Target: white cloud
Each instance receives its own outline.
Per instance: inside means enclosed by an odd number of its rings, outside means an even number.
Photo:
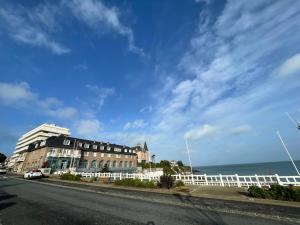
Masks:
[[[243,125],[242,125],[235,127],[231,129],[230,128],[230,133],[235,135],[236,134],[240,134],[248,132],[253,128],[249,125],[245,124]]]
[[[136,119],[138,120],[134,120],[133,122],[128,122],[124,125],[123,129],[125,130],[132,129],[138,129],[142,128],[146,126],[146,122],[145,124],[144,120],[140,119]]]
[[[107,98],[115,94],[115,89],[113,88],[108,88],[100,87],[96,85],[86,85],[85,87],[96,95],[96,98],[92,101],[95,102],[98,110],[100,110],[104,103]]]
[[[131,28],[121,23],[120,18],[120,10],[115,7],[108,7],[100,1],[90,0],[80,1],[82,0],[75,0],[71,1],[64,1],[69,7],[72,11],[75,17],[82,21],[90,27],[100,32],[103,30],[103,27],[111,30],[127,38],[128,42],[128,46],[129,50],[138,54],[144,55],[143,50],[135,46],[135,42],[133,32]]]
[[[50,37],[49,32],[46,31],[50,29],[50,24],[55,22],[51,11],[50,13],[50,8],[46,8],[50,5],[46,5],[37,7],[39,10],[34,9],[30,12],[24,8],[20,6],[8,7],[0,7],[0,17],[2,22],[0,23],[7,31],[10,36],[15,40],[22,43],[31,45],[33,46],[46,48],[50,50],[55,54],[61,55],[70,52],[70,49],[57,42]]]
[[[215,135],[218,131],[219,130],[217,126],[212,125],[208,124],[206,124],[199,127],[192,129],[185,133],[185,137],[194,140],[198,140],[203,138],[208,137]]]
[[[80,137],[89,138],[96,138],[99,134],[101,130],[101,124],[99,120],[95,119],[82,119],[75,123],[76,134],[77,133]]]
[[[0,100],[3,104],[12,105],[20,104],[24,104],[27,102],[31,102],[37,99],[37,95],[32,92],[31,93],[30,87],[27,82],[11,83],[6,83],[0,82]]]
[[[300,54],[295,54],[284,62],[275,70],[275,74],[279,75],[277,76],[282,76],[282,77],[286,76],[293,75],[298,72],[299,74],[300,72]]]

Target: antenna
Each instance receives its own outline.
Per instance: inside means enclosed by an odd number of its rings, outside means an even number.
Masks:
[[[282,138],[278,130],[277,133],[277,134],[281,142],[289,157],[298,175],[299,177],[300,175],[300,174],[291,156]]]

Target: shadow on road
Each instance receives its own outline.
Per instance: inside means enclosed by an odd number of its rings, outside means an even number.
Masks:
[[[17,197],[17,195],[12,195],[7,193],[3,191],[1,191],[0,194],[0,211],[11,206],[15,205],[17,203],[15,202],[6,202],[6,200],[10,200],[9,199]]]
[[[206,210],[203,210],[196,206],[206,206],[206,204],[204,203],[199,205],[199,199],[197,205],[192,201],[192,197],[190,194],[184,195],[179,194],[175,193],[177,194],[173,194],[173,196],[180,200],[183,203],[190,205],[192,209],[187,209],[187,215],[191,215],[192,216],[188,216],[191,221],[193,221],[193,224],[203,224],[203,217],[205,217],[209,222],[209,224],[218,225],[226,225],[222,218],[218,213],[214,212],[210,212]]]

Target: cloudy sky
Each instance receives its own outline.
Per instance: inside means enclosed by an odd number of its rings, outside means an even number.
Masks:
[[[300,1],[289,0],[239,1],[178,1],[169,0],[159,1],[98,1],[94,0],[24,1],[7,1],[0,2],[0,150],[9,155],[13,151],[17,138],[23,133],[43,123],[53,123],[70,128],[72,136],[88,138],[130,145],[147,140],[149,148],[160,159],[180,159],[187,162],[184,138],[188,138],[191,150],[192,164],[205,165],[289,160],[276,135],[276,130],[280,130],[294,158],[300,159],[300,134],[284,112],[288,112],[296,119],[300,119]]]

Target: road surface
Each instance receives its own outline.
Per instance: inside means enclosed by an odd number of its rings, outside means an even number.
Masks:
[[[153,202],[147,200],[135,199],[119,196],[113,196],[103,193],[97,193],[90,190],[76,190],[66,187],[50,185],[46,183],[34,182],[7,177],[2,176],[0,180],[0,225],[28,225],[42,225],[68,224],[73,225],[104,224],[133,225],[137,224],[144,225],[167,225],[172,224],[176,225],[211,224],[245,224],[249,225],[254,224],[295,224],[295,222],[269,219],[232,213],[217,212],[210,210],[201,209],[194,205],[189,207],[172,204],[168,204]]]

